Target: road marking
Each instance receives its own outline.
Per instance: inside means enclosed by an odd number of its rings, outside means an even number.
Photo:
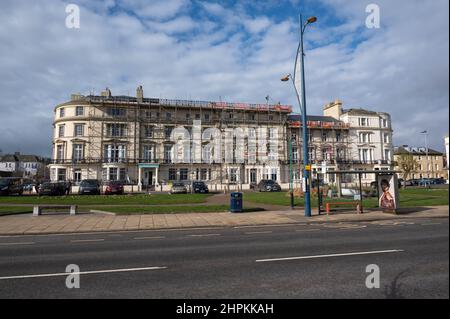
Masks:
[[[219,236],[222,234],[193,234],[191,235],[186,235],[189,237],[206,237],[215,236]]]
[[[260,231],[258,232],[245,232],[246,235],[261,234],[268,234],[273,232],[271,231]]]
[[[237,229],[253,228],[257,228],[274,227],[280,227],[297,226],[304,226],[308,225],[303,223],[301,224],[282,224],[264,225],[258,225],[240,226],[235,226],[232,228]]]
[[[71,243],[78,243],[93,242],[101,242],[105,240],[106,239],[87,239],[83,240],[71,240]]]
[[[0,243],[0,246],[18,245],[32,245],[36,243],[32,242],[14,242],[12,243]]]
[[[320,229],[306,229],[302,230],[296,230],[296,232],[307,232],[320,231]]]
[[[427,223],[423,224],[420,225],[424,226],[439,225],[442,225],[442,223]]]
[[[136,268],[120,269],[102,270],[92,271],[78,272],[52,273],[48,274],[26,275],[0,277],[0,280],[19,279],[33,278],[54,277],[60,276],[77,275],[95,274],[110,273],[132,272],[141,271],[152,270],[156,270],[167,269],[167,267],[146,267],[142,268]]]
[[[308,256],[292,257],[280,258],[268,259],[264,259],[256,260],[256,262],[264,262],[283,261],[296,260],[311,259],[322,258],[337,257],[348,256],[363,255],[376,254],[389,253],[402,252],[405,250],[382,250],[380,251],[372,251],[360,252],[344,253],[336,254],[320,255]]]
[[[154,239],[163,239],[167,237],[163,236],[154,236],[152,237],[137,237],[133,239],[137,240],[141,240]]]

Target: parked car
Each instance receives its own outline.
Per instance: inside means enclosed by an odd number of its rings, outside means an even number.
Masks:
[[[193,187],[194,193],[209,193],[209,191],[208,186],[204,183],[206,182],[200,181],[197,181],[193,182]]]
[[[280,186],[276,181],[270,180],[261,180],[258,184],[255,190],[261,192],[276,192],[281,191],[281,187]]]
[[[441,177],[442,178],[438,178],[434,179],[434,183],[437,185],[441,185],[446,184],[446,180],[445,179]]]
[[[38,189],[38,195],[41,196],[60,196],[65,195],[66,191],[66,188],[64,183],[58,182],[56,183],[46,182],[42,184],[41,184]]]
[[[178,182],[173,184],[171,190],[170,189],[170,194],[187,194],[187,189],[185,185],[182,183]]]
[[[88,179],[81,181],[79,188],[79,194],[82,195],[86,194],[99,195],[101,194],[100,188],[100,184],[97,180],[91,179]]]
[[[120,194],[119,195],[124,193],[124,186],[122,182],[116,181],[111,181],[106,184],[105,195],[118,194]]]
[[[0,182],[0,195],[10,195],[14,194],[21,195],[23,194],[23,187],[20,179],[9,178],[7,179],[1,179]]]

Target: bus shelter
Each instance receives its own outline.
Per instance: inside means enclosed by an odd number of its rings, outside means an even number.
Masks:
[[[334,175],[337,186],[337,195],[340,199],[342,196],[342,185],[341,183],[343,175],[357,175],[358,184],[357,185],[358,193],[354,195],[354,200],[359,202],[358,213],[364,213],[364,198],[362,180],[362,174],[375,174],[376,189],[379,207],[382,211],[387,212],[396,213],[399,206],[399,198],[398,171],[386,170],[366,170],[362,171],[352,170],[344,170],[342,171],[317,172],[312,176],[316,178],[316,185],[318,197],[318,208],[319,216],[324,210],[324,202],[323,195],[321,191],[321,183],[323,174]]]

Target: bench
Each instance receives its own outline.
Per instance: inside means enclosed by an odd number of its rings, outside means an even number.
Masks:
[[[360,202],[352,201],[354,202],[330,202],[326,203],[326,211],[327,215],[329,215],[331,208],[331,206],[352,206],[356,208],[358,214],[361,214],[362,212],[362,208]]]
[[[69,209],[70,213],[70,215],[76,215],[77,213],[77,206],[75,205],[37,205],[33,206],[33,216],[38,216],[42,214],[42,210],[45,209]]]

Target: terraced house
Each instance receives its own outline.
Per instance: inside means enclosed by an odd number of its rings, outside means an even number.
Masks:
[[[287,105],[253,104],[145,98],[142,87],[137,87],[136,96],[113,96],[108,88],[99,95],[72,95],[71,100],[55,107],[54,116],[53,160],[50,166],[51,180],[72,180],[75,184],[84,179],[96,179],[104,181],[118,180],[126,182],[134,191],[146,188],[167,190],[174,181],[189,182],[199,180],[207,182],[212,190],[233,189],[245,189],[263,179],[273,179],[286,188],[290,180],[292,162],[294,181],[299,185],[302,177],[302,154],[301,125],[299,116],[292,113],[292,107]],[[392,131],[389,114],[357,110],[343,110],[341,101],[336,101],[325,106],[323,116],[308,116],[309,153],[314,173],[353,169],[391,169]],[[325,175],[325,182],[333,183],[336,178],[332,175]],[[367,176],[367,182],[372,181],[372,176]],[[365,140],[362,134],[368,134]]]

